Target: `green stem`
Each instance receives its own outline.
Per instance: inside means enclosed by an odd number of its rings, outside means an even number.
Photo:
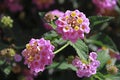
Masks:
[[[66,44],[59,49],[54,52],[54,54],[56,54],[61,51],[69,45],[69,42],[66,43]]]
[[[54,30],[55,28],[56,30],[56,26],[54,22],[52,21],[51,20],[50,24]]]

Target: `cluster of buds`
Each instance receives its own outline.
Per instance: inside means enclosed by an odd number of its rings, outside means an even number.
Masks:
[[[85,14],[84,14],[78,10],[73,11],[67,10],[64,14],[64,15],[59,17],[57,21],[56,20],[57,29],[56,29],[59,34],[61,34],[63,39],[65,40],[69,40],[73,42],[76,42],[79,38],[82,39],[84,38],[84,33],[89,33],[90,32],[89,23],[90,25],[89,20],[90,19],[86,18]]]
[[[44,19],[48,22],[50,22],[58,18],[63,15],[65,14],[61,11],[57,10],[52,10],[54,11],[50,11],[46,13]]]
[[[5,27],[9,27],[12,28],[13,26],[13,21],[10,16],[4,16],[1,18],[1,22]]]
[[[100,63],[97,59],[97,54],[95,52],[91,52],[89,56],[89,62],[87,63],[84,62],[77,57],[72,61],[73,67],[74,65],[77,69],[76,74],[77,72],[77,76],[81,78],[82,77],[90,77],[92,75],[96,74],[97,68],[99,67]]]
[[[51,25],[48,23],[52,23],[50,22],[54,21],[61,16],[65,14],[63,12],[56,9],[57,10],[54,10],[50,11],[45,14],[44,18],[47,23],[44,23],[44,27],[48,30],[52,30],[53,29]]]
[[[12,59],[15,55],[16,53],[14,49],[10,48],[4,48],[6,49],[2,49],[0,52],[0,56],[3,57],[7,58],[8,59]]]
[[[28,65],[28,68],[30,68],[31,72],[35,74],[36,74],[41,71],[44,71],[46,65],[50,65],[52,62],[53,57],[54,59],[53,49],[54,51],[54,46],[52,45],[51,44],[49,40],[45,40],[44,38],[38,39],[33,39],[33,37],[27,45],[26,44],[26,49],[23,50],[22,54],[25,59],[25,62],[24,63]]]
[[[118,73],[118,68],[114,65],[110,65],[106,67],[108,73],[113,74],[113,75]]]

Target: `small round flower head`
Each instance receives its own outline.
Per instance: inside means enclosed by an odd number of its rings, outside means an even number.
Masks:
[[[8,9],[12,12],[17,12],[23,10],[23,6],[20,4],[20,0],[5,0],[5,3]]]
[[[59,18],[59,17],[64,15],[64,12],[61,11],[56,9],[57,10],[49,11],[58,18]]]
[[[118,72],[118,68],[117,67],[113,65],[110,65],[106,67],[108,72],[108,73],[113,74],[117,74]]]
[[[9,58],[14,57],[16,53],[14,49],[10,48],[6,48],[2,50],[1,49],[0,54],[1,58],[2,56],[5,57]]]
[[[16,62],[20,62],[22,60],[22,56],[18,54],[15,54],[14,59]]]
[[[117,2],[117,0],[92,0],[93,3],[98,7],[102,9],[102,8],[107,9],[112,9],[116,6]]]
[[[32,71],[35,75],[36,74],[41,71],[44,71],[46,65],[50,65],[52,62],[52,60],[54,56],[53,52],[54,48],[53,44],[52,46],[49,40],[46,40],[43,38],[39,39],[31,39],[29,43],[26,45],[26,49],[23,50],[22,54],[25,59],[25,64],[29,65],[28,66],[29,69],[30,67],[31,73]]]
[[[48,12],[45,14],[45,15],[44,19],[48,22],[50,22],[56,19],[57,18],[58,18],[63,15],[65,14],[61,11],[57,10],[53,10]]]
[[[82,39],[84,38],[84,33],[89,33],[90,32],[89,23],[90,25],[89,20],[90,19],[86,18],[86,17],[83,13],[78,10],[73,11],[67,10],[64,14],[64,15],[59,17],[57,21],[56,20],[57,29],[56,29],[58,33],[62,35],[62,38],[65,40],[69,40],[73,42],[76,42],[79,38]]]
[[[12,28],[13,26],[13,21],[10,16],[4,16],[1,18],[1,22],[5,27],[9,27]]]
[[[96,74],[97,68],[99,67],[100,63],[97,59],[96,61],[97,57],[97,54],[95,52],[91,52],[89,56],[90,63],[89,61],[89,63],[85,63],[80,60],[80,59],[76,57],[72,62],[73,66],[75,66],[77,69],[76,73],[78,77],[82,78],[83,77],[89,77],[94,74]]]
[[[54,3],[54,0],[32,0],[32,2],[39,8],[37,9],[42,9],[49,8],[50,5]]]

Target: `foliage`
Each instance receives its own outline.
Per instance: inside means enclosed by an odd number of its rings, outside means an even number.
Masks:
[[[72,79],[77,80],[119,80],[120,73],[119,68],[120,70],[120,53],[119,55],[120,47],[120,8],[120,0],[117,1],[115,5],[111,4],[110,8],[102,3],[103,6],[99,7],[100,5],[98,0],[98,5],[92,0],[84,1],[86,0],[27,0],[1,0],[0,3],[0,80],[41,80],[68,80]],[[85,68],[90,68],[91,66],[92,63],[92,68],[95,68],[95,73],[92,71],[90,77],[87,73],[85,77],[78,75],[83,73],[85,72],[79,73],[80,69],[79,67],[84,66],[83,71],[88,70]],[[40,66],[35,69],[37,64],[41,64],[42,63],[44,64],[44,68]],[[42,62],[36,63],[37,59],[44,59],[42,60],[38,60]],[[89,55],[91,52],[98,54]],[[30,41],[30,39],[34,39],[34,42]],[[45,39],[43,43],[42,41],[43,37]],[[41,52],[43,50],[47,55]],[[76,58],[76,64],[73,62]],[[39,74],[34,73],[34,68],[37,73]],[[92,62],[99,60],[93,64]],[[116,68],[111,68],[112,65]],[[36,61],[33,64],[32,61]],[[26,65],[26,61],[27,62],[28,65]],[[27,51],[27,54],[24,52]],[[69,10],[69,12],[65,12]],[[54,45],[54,49],[52,48]],[[41,55],[39,56],[39,52]],[[52,54],[52,58],[50,58]],[[98,64],[100,61],[100,65]]]

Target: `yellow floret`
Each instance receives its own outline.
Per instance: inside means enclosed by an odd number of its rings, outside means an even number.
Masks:
[[[66,19],[70,18],[68,17],[70,16],[66,16]]]
[[[77,21],[77,23],[81,24],[83,21],[83,19],[82,18],[78,18]]]
[[[71,16],[74,17],[76,16],[76,12],[72,11],[74,12],[71,12]]]
[[[30,49],[30,45],[28,44],[26,44],[26,49]]]
[[[30,56],[28,59],[28,61],[33,61],[34,59],[34,57]]]
[[[80,27],[76,26],[75,25],[74,30],[78,31],[80,29],[78,28]]]
[[[67,26],[66,25],[65,30],[69,30],[69,27]]]

